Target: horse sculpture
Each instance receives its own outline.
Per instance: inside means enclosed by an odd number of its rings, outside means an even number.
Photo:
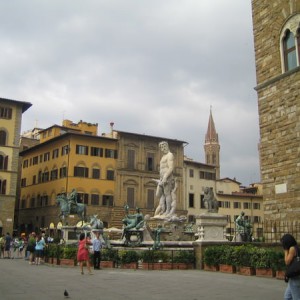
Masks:
[[[70,206],[69,200],[66,196],[62,195],[58,195],[56,199],[57,204],[60,206],[60,211],[59,218],[62,220],[71,214],[77,214],[81,219],[82,223],[86,221],[86,205],[81,203],[77,203],[77,204],[73,206],[73,205]]]
[[[98,229],[102,229],[104,228],[103,223],[98,217],[98,215],[94,215],[90,217],[90,221],[89,224],[90,225],[92,230],[95,229],[100,230]]]

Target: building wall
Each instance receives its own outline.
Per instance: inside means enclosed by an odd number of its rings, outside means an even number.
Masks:
[[[116,150],[117,141],[110,139],[90,137],[89,135],[80,135],[68,134],[58,139],[47,140],[47,143],[42,143],[36,147],[31,148],[22,153],[23,159],[21,180],[26,179],[26,186],[21,187],[21,199],[19,209],[19,224],[24,231],[29,226],[34,230],[38,230],[42,227],[49,227],[52,222],[56,225],[60,222],[58,217],[59,213],[59,209],[56,205],[56,198],[58,194],[65,193],[70,193],[72,189],[76,189],[78,193],[88,194],[87,203],[87,215],[99,214],[101,218],[102,202],[102,195],[112,195],[114,199],[115,181],[106,179],[106,169],[116,170],[116,158],[105,158],[105,149],[111,149]],[[58,179],[38,183],[38,176],[39,172],[50,172],[54,169],[58,169]],[[74,166],[84,167],[89,169],[88,178],[74,176]],[[103,157],[91,156],[90,151],[91,147],[96,147],[103,148]],[[88,155],[80,154],[76,154],[76,145],[88,146],[89,150]],[[99,205],[91,205],[91,194],[98,194],[100,199]],[[92,179],[92,168],[100,168],[100,179]],[[68,176],[61,178],[59,174],[60,168],[65,166],[68,170]],[[47,203],[38,203],[38,195],[43,196],[47,195],[48,199]],[[46,152],[50,152],[50,159],[46,161],[40,159]],[[67,146],[70,150],[68,154],[62,155],[62,147]],[[52,154],[54,149],[58,149],[59,156],[53,159]],[[76,224],[79,218],[75,215],[73,220],[69,219],[72,223]],[[38,156],[38,163],[33,166],[33,158]],[[31,202],[31,198],[35,198],[35,204],[32,208]],[[24,161],[28,161],[28,167],[24,167]],[[36,175],[36,184],[33,183],[33,176]],[[110,220],[102,217],[103,221],[109,222]],[[77,199],[83,202],[85,199]]]
[[[188,212],[188,219],[191,223],[195,218],[195,216],[207,213],[207,209],[204,206],[203,200],[204,194],[204,189],[207,187],[212,188],[216,199],[219,203],[219,209],[218,213],[221,215],[226,215],[228,219],[227,230],[228,236],[233,237],[234,225],[234,221],[241,212],[244,211],[247,218],[251,219],[253,230],[253,236],[256,238],[261,237],[262,232],[257,229],[262,227],[261,223],[263,219],[263,210],[261,190],[257,186],[257,194],[243,193],[240,189],[239,182],[226,178],[217,180],[215,179],[210,179],[200,178],[200,172],[207,174],[214,174],[216,178],[216,168],[213,166],[200,163],[189,160],[184,160],[184,167],[185,197],[186,208],[185,208]]]
[[[6,190],[5,194],[0,194],[0,209],[1,213],[0,218],[0,231],[4,233],[8,232],[12,233],[14,229],[14,212],[18,180],[18,173],[19,167],[18,163],[19,151],[19,143],[21,126],[22,114],[25,110],[31,106],[31,104],[19,101],[0,98],[0,107],[12,108],[12,113],[11,118],[1,118],[0,129],[5,131],[7,135],[5,145],[0,145],[0,153],[4,156],[8,156],[8,164],[6,170],[2,169],[0,171],[0,180],[2,181],[6,180]]]
[[[165,139],[157,137],[121,132],[117,132],[119,155],[118,160],[116,184],[117,182],[116,196],[119,205],[123,206],[127,203],[128,197],[127,193],[129,188],[134,189],[134,205],[145,210],[143,211],[153,216],[159,200],[154,197],[154,206],[152,207],[147,204],[149,189],[155,195],[157,185],[152,179],[159,179],[159,166],[162,155],[158,144]],[[183,141],[167,140],[170,150],[174,155],[174,175],[177,179],[178,186],[176,194],[177,196],[177,210],[181,212],[184,208],[183,185]],[[130,149],[134,154],[134,166],[130,166],[128,162],[128,152]],[[147,157],[153,156],[153,169],[149,170],[147,167]]]
[[[263,186],[264,208],[265,220],[298,220],[300,213],[300,167],[299,163],[300,153],[299,143],[300,139],[300,101],[299,97],[300,85],[300,74],[299,61],[297,67],[289,71],[285,71],[282,50],[282,39],[286,25],[293,20],[299,27],[300,15],[300,0],[283,1],[253,0],[252,2],[256,65],[258,105],[260,133],[260,148],[261,178]]]

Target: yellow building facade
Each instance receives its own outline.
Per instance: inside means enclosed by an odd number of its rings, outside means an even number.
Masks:
[[[19,151],[19,143],[21,127],[22,115],[25,111],[31,107],[32,103],[0,98],[0,213],[0,234],[8,232],[12,235],[14,220],[14,214],[16,198],[16,193],[18,182],[18,172],[19,167],[18,163]]]
[[[108,207],[114,205],[115,177],[117,157],[118,155],[116,139],[96,135],[99,125],[80,122],[76,124],[65,120],[62,126],[55,125],[44,130],[40,131],[40,143],[21,152],[22,159],[21,190],[19,209],[18,213],[19,217],[18,223],[21,231],[29,232],[33,230],[38,231],[42,228],[56,228],[59,222],[59,209],[56,204],[56,197],[61,194],[68,195],[75,188],[79,196],[76,201],[87,204],[87,215],[98,214],[104,222],[109,222],[109,216],[106,212]],[[75,216],[71,216],[69,223],[76,224],[79,219]]]

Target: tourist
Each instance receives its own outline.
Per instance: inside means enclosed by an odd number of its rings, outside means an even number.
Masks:
[[[99,270],[100,269],[101,255],[101,249],[103,245],[102,241],[100,238],[100,232],[98,231],[94,231],[95,237],[92,242],[93,248],[93,258],[94,268],[95,270]]]
[[[5,254],[4,256],[5,246],[5,235],[3,234],[0,238],[0,258],[4,258]]]
[[[85,261],[87,268],[90,275],[94,275],[93,274],[91,271],[89,259],[89,246],[92,245],[92,244],[89,238],[87,237],[86,237],[85,233],[81,233],[79,239],[78,249],[77,256],[77,260],[80,264],[80,268],[82,276],[84,274],[83,269],[83,265]]]
[[[7,255],[7,258],[10,258],[11,257],[10,252],[12,240],[12,238],[8,232],[7,233],[5,237],[5,251]]]
[[[281,239],[282,246],[284,250],[284,255],[285,265],[289,265],[297,254],[299,250],[297,243],[294,237],[290,234],[285,234]],[[298,277],[289,278],[285,278],[285,281],[289,283],[285,291],[284,295],[284,299],[287,300],[299,300],[300,298],[300,276],[296,276]]]
[[[29,264],[34,264],[34,256],[36,241],[36,236],[35,232],[32,232],[29,236],[27,246],[27,250],[29,253]]]
[[[45,241],[42,237],[41,235],[38,235],[36,239],[35,252],[35,263],[36,265],[40,265],[41,261],[42,256],[43,258],[43,253],[45,245]]]

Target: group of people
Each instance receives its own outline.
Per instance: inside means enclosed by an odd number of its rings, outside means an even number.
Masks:
[[[24,236],[18,237],[12,237],[7,231],[6,235],[3,234],[0,238],[0,250],[1,250],[0,254],[0,258],[22,258],[23,256],[23,250],[25,246],[25,241]]]

